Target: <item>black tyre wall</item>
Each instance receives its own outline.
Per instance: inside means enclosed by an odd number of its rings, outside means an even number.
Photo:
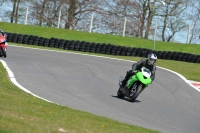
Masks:
[[[22,44],[24,35],[20,34],[19,34],[17,39],[17,43],[18,43]]]
[[[160,59],[162,58],[163,51],[157,51],[157,58]]]
[[[61,39],[55,38],[54,44],[54,48],[59,48],[59,44],[60,40]]]
[[[158,59],[163,59],[180,61],[196,63],[200,63],[200,55],[198,55],[187,53],[178,52],[174,51],[175,52],[169,51],[157,51],[145,48],[137,48],[133,47],[118,46],[111,44],[105,44],[87,42],[83,41],[67,40],[55,38],[45,38],[37,36],[22,34],[12,33],[7,32],[7,42],[21,43],[24,44],[35,45],[47,47],[53,47],[57,48],[73,50],[85,52],[89,52],[105,54],[113,55],[128,56],[147,57],[149,53],[153,53],[157,55]]]
[[[99,43],[97,43],[95,51],[95,53],[101,53],[101,49],[102,45]]]
[[[110,55],[111,54],[112,55],[116,55],[117,46],[113,45],[111,51]]]
[[[28,40],[27,44],[32,45],[33,43],[33,39],[34,41],[35,36],[30,35],[28,39]]]
[[[106,54],[111,54],[112,47],[115,45],[109,44],[108,44],[106,48]]]
[[[122,47],[121,46],[117,46],[116,49],[115,53],[116,55],[120,55]]]
[[[107,46],[108,45],[103,43],[101,47],[100,53],[103,54],[107,53],[106,52]]]
[[[11,43],[12,42],[17,43],[17,39],[19,34],[14,33],[12,37]]]
[[[13,33],[7,33],[7,42],[12,42]]]
[[[136,55],[138,48],[133,48],[131,54],[131,56],[136,56]]]
[[[177,58],[177,61],[181,61],[183,54],[184,53],[180,52],[177,54],[176,60]]]
[[[89,42],[86,43],[85,52],[89,52],[90,51],[91,43]]]
[[[79,50],[83,52],[85,51],[86,43],[87,42],[83,41],[80,43],[80,49]]]
[[[80,41],[76,41],[74,48],[75,51],[79,51],[80,47]]]
[[[194,62],[196,63],[200,63],[200,55],[197,55],[197,56]]]
[[[177,58],[178,52],[173,52],[171,56],[171,60],[177,60]]]
[[[121,49],[120,55],[122,56],[126,56],[127,54],[127,52],[128,48],[123,46]]]
[[[171,57],[173,53],[174,52],[168,51],[165,59],[170,60],[171,60]]]
[[[28,44],[28,41],[30,36],[28,35],[24,35],[23,39],[22,44]]]
[[[39,36],[35,36],[33,40],[33,44],[32,42],[33,45],[38,45],[38,44],[40,37]]]
[[[89,53],[90,52],[95,53],[96,45],[96,43],[92,43],[90,47]]]
[[[138,48],[137,53],[136,51],[136,56],[139,57],[141,57],[141,55],[143,48]]]
[[[44,37],[40,37],[38,41],[38,46],[43,46],[44,44],[45,37],[44,39]]]
[[[43,46],[48,47],[49,45],[49,43],[50,39],[46,38],[44,40]]]
[[[69,50],[74,50],[75,45],[76,41],[74,40],[72,40],[70,41]]]

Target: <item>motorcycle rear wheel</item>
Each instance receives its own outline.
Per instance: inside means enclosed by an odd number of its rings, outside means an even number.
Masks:
[[[135,101],[135,100],[139,95],[142,91],[142,86],[140,85],[138,85],[136,89],[132,88],[130,89],[129,96],[129,100],[128,98],[129,102],[131,102]],[[134,90],[133,91],[133,89],[134,89]]]

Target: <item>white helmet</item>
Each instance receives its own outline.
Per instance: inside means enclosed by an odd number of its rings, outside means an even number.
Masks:
[[[156,54],[151,53],[151,54],[148,55],[148,61],[149,65],[154,65],[152,64],[156,63],[157,58]]]

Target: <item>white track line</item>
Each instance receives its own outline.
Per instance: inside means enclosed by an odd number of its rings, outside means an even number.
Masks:
[[[36,97],[46,101],[49,102],[54,103],[52,102],[47,100],[34,94],[19,84],[16,80],[13,73],[7,65],[5,61],[1,60],[0,60],[6,70],[7,70],[8,76],[13,84],[20,88],[22,90]]]

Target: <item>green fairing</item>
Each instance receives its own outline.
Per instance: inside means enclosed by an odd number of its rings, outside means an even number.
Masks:
[[[146,86],[144,88],[149,84],[152,82],[151,78],[148,78],[144,79],[142,72],[138,72],[137,74],[132,76],[133,77],[130,77],[126,85],[129,89],[133,84],[134,82],[139,80],[141,82]]]

